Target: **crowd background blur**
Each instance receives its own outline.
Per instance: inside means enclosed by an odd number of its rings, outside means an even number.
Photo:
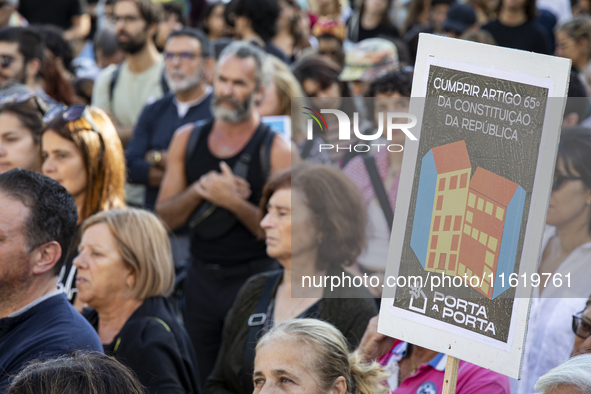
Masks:
[[[376,134],[379,111],[407,112],[420,33],[429,33],[567,58],[573,63],[563,125],[571,137],[561,141],[552,197],[563,201],[550,208],[540,271],[556,272],[575,261],[583,272],[591,241],[586,227],[591,219],[588,153],[576,153],[588,148],[591,107],[591,1],[581,0],[0,0],[0,175],[18,167],[48,176],[65,188],[78,212],[74,241],[58,275],[60,287],[77,310],[94,307],[91,320],[107,353],[122,355],[115,337],[139,317],[155,317],[143,328],[176,338],[172,367],[160,372],[127,362],[144,386],[150,374],[169,381],[180,392],[245,392],[250,392],[255,350],[247,326],[262,326],[257,338],[272,330],[258,352],[268,357],[268,344],[289,335],[289,326],[273,331],[274,324],[295,318],[310,317],[334,324],[352,351],[358,343],[381,291],[363,292],[363,316],[358,318],[359,302],[333,303],[322,292],[304,302],[286,293],[296,241],[311,240],[311,248],[321,250],[331,230],[318,219],[307,228],[299,222],[284,223],[293,202],[310,215],[360,211],[359,234],[338,241],[356,250],[327,266],[317,255],[305,264],[317,270],[383,277],[405,141],[403,132],[394,133],[392,141],[401,151],[358,153],[350,148],[359,141],[353,132],[350,140],[339,139],[336,116],[326,117],[326,125],[306,117],[326,107],[359,114],[360,133]],[[123,271],[138,276],[138,265],[128,258],[136,248],[147,248],[146,239],[125,242],[104,237],[119,254],[109,257],[121,264],[104,279],[95,279],[89,274],[103,257],[91,256],[83,232],[98,228],[111,215],[140,215],[136,209],[152,212],[137,224],[154,223],[156,214],[168,232],[168,241],[158,238],[158,245],[171,245],[165,257],[166,271],[149,280],[167,280],[167,289],[141,296],[131,291],[119,300],[113,287],[97,290],[104,299],[91,297],[88,287],[114,281],[125,288]],[[562,311],[556,324],[540,328],[541,309],[534,304],[531,337],[549,345],[560,342],[560,351],[539,352],[539,344],[526,343],[525,383],[511,382],[514,392],[530,392],[538,378],[567,359],[576,337],[576,354],[585,353],[587,313],[577,314],[575,332],[568,330],[568,315],[586,309],[581,299],[551,307]],[[394,342],[365,361],[389,354],[386,363],[406,368],[390,388],[396,393],[416,363],[437,376],[441,356],[410,344]],[[315,183],[342,188],[343,206],[320,207],[330,193],[311,194],[304,184]],[[480,380],[477,373],[465,385],[483,393],[494,374]],[[340,392],[354,378],[343,376],[321,386]],[[111,320],[108,303],[121,304],[116,330],[105,323]],[[261,391],[268,371],[262,363],[253,387]],[[256,309],[266,282],[272,283],[263,312]],[[0,285],[8,280],[0,247]],[[17,384],[34,371],[37,362],[16,377]],[[75,361],[64,359],[54,364],[55,371]],[[39,353],[20,356],[22,362],[38,358]],[[497,392],[509,392],[504,379]],[[7,340],[0,327],[0,347]],[[82,364],[103,361],[89,357]],[[0,226],[6,214],[0,206]],[[336,149],[319,150],[323,143]],[[314,136],[306,134],[311,123]],[[80,266],[86,273],[78,278]]]

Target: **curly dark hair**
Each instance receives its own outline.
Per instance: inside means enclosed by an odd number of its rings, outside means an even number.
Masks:
[[[326,270],[330,267],[347,266],[354,264],[366,245],[366,210],[363,206],[358,188],[341,170],[330,166],[317,164],[301,163],[277,174],[265,185],[260,205],[262,217],[267,214],[267,205],[271,197],[277,190],[290,188],[300,191],[304,196],[313,217],[314,224],[321,237],[318,241],[318,253],[317,268]],[[292,213],[297,211],[297,207],[292,207]]]
[[[276,22],[280,14],[281,9],[277,0],[232,0],[227,7],[235,16],[246,16],[251,22],[253,31],[260,36],[265,41],[271,40],[276,35]]]
[[[413,73],[406,71],[397,71],[393,72],[390,72],[378,78],[370,84],[366,97],[375,97],[376,94],[381,93],[386,93],[397,92],[406,97],[410,97],[411,93],[412,85]]]
[[[394,93],[397,92],[401,95],[407,97],[411,96],[413,73],[412,71],[406,71],[400,70],[398,71],[390,72],[380,77],[371,83],[366,94],[368,98],[374,97],[378,94]],[[364,100],[368,114],[373,118],[374,110],[374,104],[373,100]]]

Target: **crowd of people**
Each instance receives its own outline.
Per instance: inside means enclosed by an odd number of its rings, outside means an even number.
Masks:
[[[398,129],[389,141],[402,149],[360,153],[351,149],[358,137],[342,140],[334,116],[311,124],[315,135],[308,135],[301,107],[314,113],[326,107],[359,114],[361,134],[376,134],[382,112],[408,112],[420,32],[569,58],[572,69],[538,273],[571,272],[577,285],[586,289],[591,279],[591,68],[591,5],[587,0],[0,0],[0,393],[340,393],[433,393],[442,391],[447,355],[377,333],[380,286],[336,292],[320,287],[296,288],[303,276],[375,277],[383,284],[406,135]],[[537,290],[531,308],[520,381],[463,361],[459,365],[457,394],[591,393],[591,287],[583,297],[564,297],[552,285]],[[277,128],[276,119],[286,120],[290,127]]]

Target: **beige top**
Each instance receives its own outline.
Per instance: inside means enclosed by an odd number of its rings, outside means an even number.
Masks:
[[[92,97],[92,105],[100,108],[112,114],[122,126],[131,126],[135,125],[145,105],[152,103],[161,98],[164,94],[162,88],[162,76],[164,68],[164,61],[161,56],[156,64],[143,73],[134,73],[130,71],[126,61],[123,62],[113,92],[113,103],[110,102],[109,93],[112,74],[117,66],[112,64],[106,68],[100,73],[95,82]]]

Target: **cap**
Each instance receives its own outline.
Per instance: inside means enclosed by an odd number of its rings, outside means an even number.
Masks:
[[[476,14],[473,7],[468,4],[453,4],[450,8],[447,14],[447,18],[442,25],[443,30],[448,31],[452,31],[458,34],[463,34],[465,31],[467,29],[476,23]]]
[[[396,47],[391,41],[380,38],[371,38],[359,42],[359,43],[346,53],[345,66],[339,77],[340,81],[361,81],[368,82],[372,81],[388,72],[398,70],[400,66]]]

